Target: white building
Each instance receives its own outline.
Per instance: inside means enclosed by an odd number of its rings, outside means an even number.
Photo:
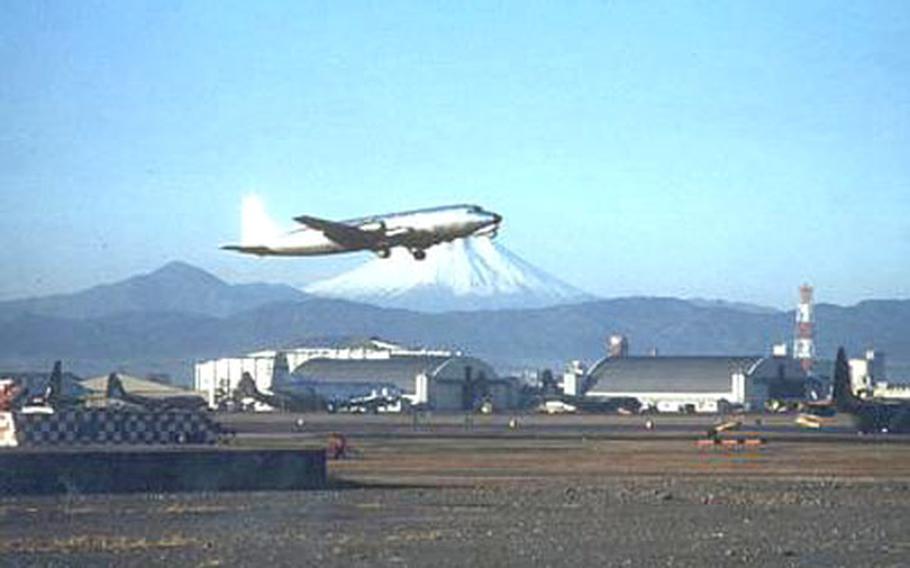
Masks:
[[[760,410],[769,399],[801,399],[804,395],[806,376],[798,361],[788,357],[771,357],[679,356],[675,357],[635,357],[605,358],[592,367],[585,381],[590,385],[585,395],[598,398],[629,397],[638,399],[644,408],[651,408],[663,412],[678,412],[690,410],[697,412],[722,412],[725,405],[736,405],[748,409]]]
[[[871,349],[866,351],[864,358],[853,358],[848,360],[850,371],[851,387],[854,393],[860,396],[872,396],[875,391],[882,390],[880,383],[887,387],[885,372],[884,354]]]
[[[586,373],[586,367],[581,361],[573,360],[567,367],[563,374],[562,382],[559,386],[564,394],[570,396],[579,396],[583,394],[584,385]]]
[[[311,359],[296,368],[291,376],[295,384],[310,388],[326,400],[342,401],[354,397],[368,396],[375,393],[385,393],[402,396],[414,404],[437,410],[475,410],[484,402],[490,402],[494,409],[512,408],[515,403],[515,389],[513,380],[499,378],[493,368],[479,359],[460,355],[410,355],[394,354],[387,358],[343,359],[321,358]]]
[[[864,358],[855,358],[849,360],[851,383],[854,393],[862,397],[868,397],[888,399],[899,399],[906,400],[910,399],[910,383],[901,381],[889,382],[886,376],[885,367],[885,358],[884,353],[871,349],[866,351]]]
[[[273,351],[270,356],[267,352],[260,352],[245,356],[224,358],[199,362],[195,365],[194,374],[194,389],[205,397],[210,407],[215,408],[222,398],[227,398],[236,388],[244,373],[249,373],[254,380],[259,391],[270,392],[272,384],[276,356]]]
[[[292,388],[311,389],[327,401],[336,401],[383,392],[403,396],[415,404],[425,405],[429,408],[454,410],[468,407],[479,397],[485,397],[492,401],[495,408],[508,408],[515,405],[514,381],[498,378],[493,368],[481,360],[445,350],[413,349],[375,339],[341,347],[303,347],[279,351],[271,350],[258,351],[242,357],[232,357],[200,362],[195,367],[195,389],[203,393],[212,407],[216,407],[221,397],[231,397],[245,371],[251,375],[260,391],[273,394],[275,384]]]

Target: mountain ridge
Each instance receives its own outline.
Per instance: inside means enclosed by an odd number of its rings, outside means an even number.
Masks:
[[[78,292],[12,300],[0,302],[0,320],[24,313],[80,319],[102,317],[114,314],[170,311],[224,316],[275,301],[301,300],[307,297],[305,293],[292,287],[280,284],[229,284],[208,272],[183,261],[172,261],[155,270],[111,283],[97,285]]]
[[[150,302],[138,305],[145,311],[124,311],[81,317],[65,314],[32,313],[17,306],[0,318],[0,370],[45,369],[56,359],[63,359],[69,369],[86,376],[125,369],[138,373],[167,373],[185,384],[191,379],[193,363],[201,359],[242,354],[260,349],[309,344],[317,338],[345,336],[378,337],[403,343],[462,350],[490,361],[502,372],[546,367],[559,368],[572,358],[592,362],[606,354],[605,338],[617,332],[629,336],[632,354],[647,354],[653,347],[667,355],[767,354],[772,344],[792,341],[793,311],[755,313],[722,306],[700,306],[679,298],[644,296],[596,300],[538,308],[427,313],[397,308],[385,308],[346,300],[321,298],[298,293],[285,300],[269,297],[267,301],[219,314],[171,309],[182,303]],[[825,304],[816,305],[818,354],[829,358],[840,344],[852,354],[860,354],[871,346],[886,352],[889,367],[908,370],[889,379],[910,379],[910,300],[872,300],[848,307]],[[173,289],[169,277],[194,279],[193,272],[168,271],[160,283],[162,295]],[[116,285],[100,289],[118,293]]]

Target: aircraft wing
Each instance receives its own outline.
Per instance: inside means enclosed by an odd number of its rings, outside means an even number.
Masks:
[[[350,247],[370,247],[376,243],[379,239],[377,233],[366,231],[346,224],[322,219],[310,216],[303,215],[294,218],[294,220],[311,228],[320,231],[329,239],[343,246]]]
[[[223,250],[228,250],[245,253],[254,254],[261,256],[267,255],[273,252],[268,247],[262,246],[254,246],[232,245],[225,245],[220,248]]]

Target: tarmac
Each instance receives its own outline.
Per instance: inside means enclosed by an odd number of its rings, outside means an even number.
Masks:
[[[642,440],[689,440],[704,436],[708,429],[719,423],[732,420],[743,423],[738,430],[725,433],[727,437],[753,436],[766,439],[823,443],[830,442],[865,443],[872,439],[884,443],[910,443],[910,434],[858,435],[850,417],[843,415],[821,419],[824,427],[816,431],[795,425],[796,413],[756,414],[737,416],[659,414],[640,415],[596,414],[495,414],[489,415],[449,413],[413,415],[391,414],[322,414],[238,413],[221,415],[220,421],[227,429],[235,431],[241,439],[271,442],[280,439],[298,441],[306,437],[315,438],[336,432],[362,439],[417,438],[492,438]],[[647,421],[653,425],[651,429],[646,428]]]
[[[427,415],[416,426],[407,415],[221,415],[221,421],[238,432],[231,443],[238,447],[315,447],[336,431],[348,438],[349,456],[329,463],[330,488],[304,491],[4,497],[0,501],[0,555],[8,565],[181,565],[202,566],[267,564],[294,566],[709,566],[905,566],[910,550],[905,524],[910,517],[910,441],[906,436],[857,436],[841,418],[819,432],[793,427],[793,416],[748,416],[743,429],[723,436],[764,438],[764,445],[746,448],[697,447],[696,442],[716,419],[702,416],[517,416],[518,427],[508,427],[514,416]],[[656,422],[652,431],[644,428],[646,418]]]

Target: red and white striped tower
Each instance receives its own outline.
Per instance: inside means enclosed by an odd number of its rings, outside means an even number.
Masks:
[[[793,353],[793,357],[801,362],[802,367],[807,373],[811,373],[814,363],[815,355],[814,336],[813,289],[809,284],[804,284],[799,288],[800,300],[796,312],[796,323]]]

